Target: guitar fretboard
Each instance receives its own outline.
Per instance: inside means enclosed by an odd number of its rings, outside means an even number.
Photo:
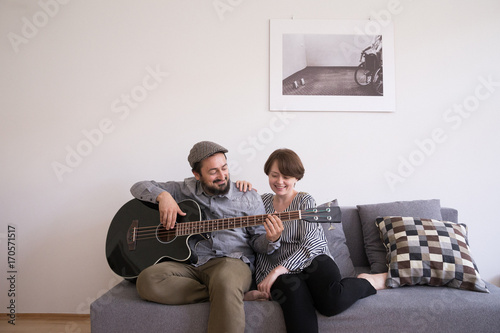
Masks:
[[[176,236],[183,236],[201,233],[206,233],[219,230],[223,230],[239,228],[251,227],[264,224],[266,219],[269,214],[263,214],[265,215],[246,216],[242,217],[228,218],[210,220],[189,222],[185,222],[176,224]],[[289,212],[274,213],[271,215],[276,215],[283,221],[297,220],[301,219],[302,211],[293,211]]]

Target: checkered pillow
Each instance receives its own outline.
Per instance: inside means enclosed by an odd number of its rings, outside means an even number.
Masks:
[[[471,256],[469,247],[466,238],[466,225],[430,219],[420,219],[409,217],[385,217],[376,219],[376,223],[380,230],[382,239],[387,250],[387,261],[389,265],[388,277],[386,283],[387,287],[397,287],[407,285],[420,285],[443,286],[484,292],[488,291],[478,272],[474,261]]]

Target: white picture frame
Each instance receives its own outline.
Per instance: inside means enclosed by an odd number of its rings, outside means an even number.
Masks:
[[[369,20],[319,20],[271,19],[270,24],[270,111],[346,111],[369,112],[395,112],[394,30],[392,22],[386,21],[380,22]],[[361,53],[365,48],[376,44],[375,39],[381,44],[383,51],[380,55],[381,79],[371,74],[362,74],[360,70],[357,75],[365,77],[367,86],[360,86],[354,78],[355,71],[361,62]],[[332,78],[320,83],[320,75],[310,71],[306,72],[306,68],[318,70],[322,67],[328,69],[328,75],[321,75],[322,78],[327,77]],[[378,80],[378,89],[383,88],[381,96],[378,92],[369,76],[374,77]],[[307,74],[308,79],[301,78],[299,73]],[[343,80],[335,79],[336,75],[341,75]],[[374,51],[374,46],[365,52]],[[293,75],[297,75],[294,79],[290,81]],[[353,78],[350,83],[349,74]],[[372,58],[373,53],[367,57]]]

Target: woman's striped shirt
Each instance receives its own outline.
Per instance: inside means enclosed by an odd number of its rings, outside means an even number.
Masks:
[[[319,223],[310,223],[302,220],[284,221],[284,228],[280,240],[281,246],[270,255],[262,254],[257,254],[256,265],[256,282],[260,283],[276,266],[281,265],[288,269],[292,273],[297,273],[308,267],[314,258],[319,255],[324,254],[331,256],[328,247],[326,237],[324,233],[323,228]],[[304,210],[316,207],[315,199],[307,193],[303,192],[299,192],[285,212],[300,210]],[[273,203],[274,194],[267,193],[262,195],[263,202],[267,213],[275,213]]]

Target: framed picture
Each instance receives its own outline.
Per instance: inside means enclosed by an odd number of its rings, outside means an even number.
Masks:
[[[393,23],[388,21],[379,22],[370,20],[278,20],[270,20],[270,111],[351,111],[374,112],[395,112],[395,105],[394,36]]]

